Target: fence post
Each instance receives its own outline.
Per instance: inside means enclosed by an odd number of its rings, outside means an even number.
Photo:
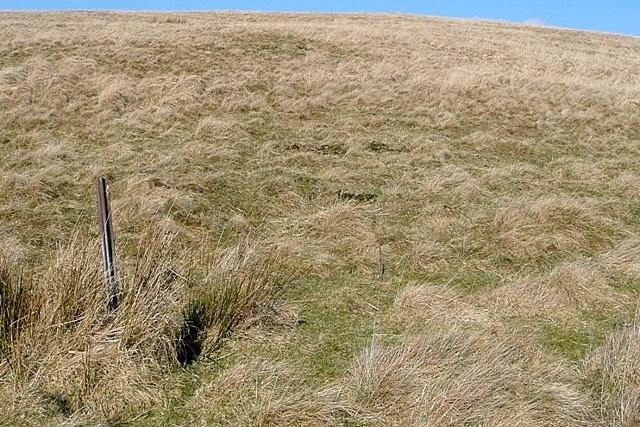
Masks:
[[[116,269],[116,259],[111,219],[108,196],[108,187],[105,178],[99,178],[97,182],[97,199],[99,226],[102,252],[103,266],[103,270],[107,287],[107,309],[110,312],[116,309],[118,305],[120,294],[119,284]]]

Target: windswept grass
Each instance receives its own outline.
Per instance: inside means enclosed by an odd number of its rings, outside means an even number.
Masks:
[[[5,263],[2,272],[2,359],[0,363],[0,377],[10,395],[3,395],[2,406],[13,410],[3,415],[7,421],[20,415],[35,420],[59,419],[124,421],[161,403],[166,398],[163,388],[164,377],[178,370],[179,366],[205,356],[213,356],[225,340],[244,323],[249,324],[256,317],[274,314],[261,311],[261,307],[277,304],[277,292],[291,277],[281,276],[281,259],[273,252],[265,258],[252,246],[243,245],[230,252],[219,250],[210,268],[199,267],[207,273],[197,273],[197,266],[185,264],[185,253],[175,258],[171,234],[157,232],[147,236],[140,244],[136,258],[122,269],[122,299],[117,309],[110,313],[106,307],[106,291],[99,263],[97,247],[80,241],[61,251],[54,265],[40,277],[30,272],[15,272]],[[196,350],[184,346],[202,345]]]
[[[596,407],[606,426],[630,426],[637,425],[640,420],[639,394],[640,389],[637,376],[639,348],[638,324],[633,322],[614,332],[603,345],[587,356],[580,368],[580,372],[586,385],[593,391],[593,395],[597,405]]]
[[[235,329],[244,322],[260,321],[261,316],[267,316],[276,313],[279,295],[283,288],[292,278],[291,273],[283,269],[283,259],[275,253],[268,254],[266,258],[261,257],[256,246],[247,246],[243,243],[230,252],[220,254],[207,272],[202,284],[191,289],[186,294],[192,294],[183,311],[184,323],[179,332],[176,343],[177,359],[184,364],[194,362],[201,354],[210,355],[216,352]]]
[[[398,425],[634,425],[638,418],[638,383],[632,379],[636,309],[640,286],[640,165],[637,146],[640,139],[640,40],[630,37],[493,22],[375,14],[154,13],[79,12],[0,14],[0,425]],[[94,214],[94,184],[97,176],[109,179],[123,295],[120,307],[113,314],[106,312]]]
[[[498,338],[493,334],[454,326],[435,332],[424,332],[418,337],[407,338],[400,345],[387,347],[374,342],[354,364],[346,392],[359,410],[355,418],[365,424],[409,426],[514,425],[588,425],[585,410],[585,400],[570,382],[570,376],[553,360],[548,360],[524,339]]]

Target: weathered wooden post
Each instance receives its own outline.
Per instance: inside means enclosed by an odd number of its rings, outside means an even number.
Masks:
[[[105,178],[99,178],[97,182],[97,196],[98,214],[104,274],[107,287],[107,309],[110,312],[116,309],[118,305],[120,294],[119,284],[117,276],[116,265],[116,259],[111,219],[108,196],[108,187]]]

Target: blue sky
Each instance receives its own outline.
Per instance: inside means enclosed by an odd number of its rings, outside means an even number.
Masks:
[[[172,11],[177,10],[243,10],[288,11],[351,12],[367,11],[372,12],[391,12],[410,13],[439,16],[501,20],[516,22],[529,22],[561,27],[601,31],[640,36],[640,0],[530,0],[526,1],[508,0],[394,0],[390,1],[370,0],[344,0],[340,1],[328,0],[291,1],[283,0],[240,0],[236,1],[224,0],[184,0],[180,1],[158,0],[0,0],[0,10],[66,10],[73,9],[152,10]]]

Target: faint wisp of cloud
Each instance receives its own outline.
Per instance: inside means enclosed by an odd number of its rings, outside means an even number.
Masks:
[[[522,22],[526,25],[538,26],[542,26],[546,25],[544,21],[538,18],[530,18]]]

